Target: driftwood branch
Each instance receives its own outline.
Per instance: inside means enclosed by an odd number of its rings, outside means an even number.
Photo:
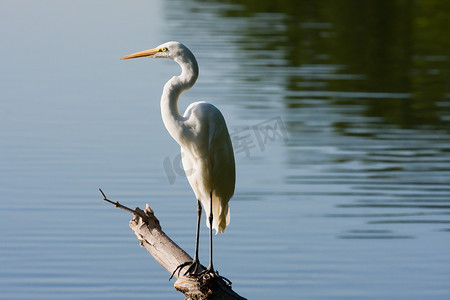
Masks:
[[[101,189],[99,189],[102,195],[104,200],[112,204],[133,214],[134,216],[130,222],[129,225],[136,235],[142,247],[145,247],[159,264],[165,268],[171,274],[178,279],[174,284],[175,289],[183,293],[186,300],[191,299],[245,299],[234,292],[231,288],[231,282],[225,280],[217,274],[207,273],[195,278],[183,275],[189,266],[186,266],[177,270],[178,266],[184,263],[192,260],[192,258],[162,231],[159,221],[147,203],[145,210],[139,208],[131,209],[121,204],[117,201],[115,202],[108,199]]]

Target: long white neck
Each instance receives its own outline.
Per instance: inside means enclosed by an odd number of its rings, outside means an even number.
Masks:
[[[171,136],[181,145],[181,136],[185,119],[180,114],[178,108],[178,100],[181,93],[186,90],[192,87],[196,81],[198,76],[198,64],[193,54],[188,50],[183,57],[173,59],[182,67],[182,73],[178,76],[173,77],[165,84],[161,99],[161,113],[164,124]]]

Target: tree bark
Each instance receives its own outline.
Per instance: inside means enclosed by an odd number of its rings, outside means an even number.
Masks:
[[[189,265],[177,270],[178,266],[186,262],[192,261],[191,257],[163,232],[158,219],[155,216],[153,212],[147,204],[145,211],[138,208],[133,210],[116,202],[107,199],[105,195],[100,189],[105,201],[107,201],[122,209],[126,210],[134,214],[134,216],[128,225],[134,232],[141,244],[154,258],[162,266],[171,274],[178,279],[174,284],[175,289],[184,294],[186,300],[215,299],[245,299],[233,291],[231,287],[231,282],[224,279],[216,273],[206,273],[195,278],[183,275]],[[203,270],[206,269],[202,266]]]

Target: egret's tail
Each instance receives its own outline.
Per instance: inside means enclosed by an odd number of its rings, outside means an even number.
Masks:
[[[215,229],[216,233],[223,233],[230,222],[230,211],[228,203],[223,203],[218,197],[213,197],[213,229]],[[209,229],[209,218],[208,220],[210,209],[209,205],[210,203],[210,199],[207,201],[202,201],[206,214],[206,224]]]

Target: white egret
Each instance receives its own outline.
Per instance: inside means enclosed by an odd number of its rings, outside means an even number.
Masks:
[[[122,59],[142,57],[165,58],[172,59],[180,65],[182,70],[181,75],[173,77],[165,84],[161,98],[161,110],[162,118],[166,128],[175,141],[180,145],[183,167],[197,200],[197,224],[194,259],[179,266],[175,271],[189,265],[185,275],[200,275],[200,264],[198,255],[199,243],[200,222],[202,209],[201,204],[210,217],[206,221],[209,228],[210,242],[209,265],[206,271],[214,273],[212,253],[212,229],[219,233],[223,233],[230,221],[229,202],[234,193],[235,185],[235,163],[232,145],[224,118],[220,111],[214,105],[201,101],[190,104],[182,117],[180,114],[177,105],[180,94],[194,85],[198,76],[198,64],[192,52],[185,46],[178,42],[167,42],[153,49],[142,51],[123,57]]]

